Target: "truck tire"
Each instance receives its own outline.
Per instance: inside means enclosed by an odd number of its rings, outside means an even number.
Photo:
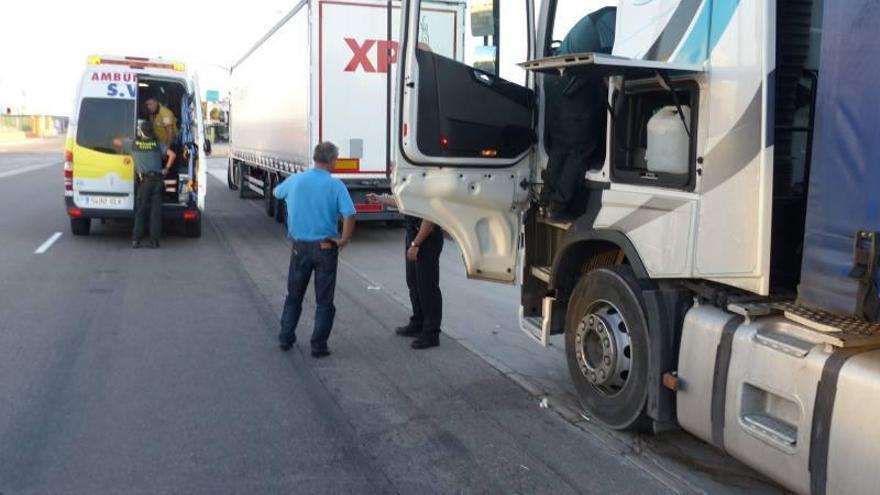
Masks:
[[[229,189],[234,191],[238,190],[238,186],[236,176],[235,169],[237,166],[234,160],[230,160],[227,169],[227,184]]]
[[[237,172],[236,182],[238,187],[237,188],[239,192],[239,197],[243,199],[246,198],[249,191],[249,187],[247,185],[246,176],[249,168],[245,165],[240,163],[237,168]]]
[[[279,223],[284,224],[286,220],[287,216],[286,203],[285,201],[278,201],[276,207],[275,216],[275,220]]]
[[[90,229],[90,218],[71,218],[70,221],[71,231],[73,235],[78,236],[84,236],[89,235]]]
[[[620,430],[641,429],[647,426],[646,405],[648,392],[647,379],[650,349],[646,316],[638,282],[629,266],[616,266],[594,270],[583,275],[573,290],[567,311],[565,336],[568,367],[581,404],[589,415],[609,427]]]
[[[273,174],[267,174],[264,180],[264,202],[266,214],[270,217],[275,217],[276,203],[277,203],[272,192],[275,186],[275,179]]]

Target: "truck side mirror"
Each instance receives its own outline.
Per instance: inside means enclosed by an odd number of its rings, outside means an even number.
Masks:
[[[496,61],[497,47],[484,45],[474,47],[474,53],[473,66],[474,68],[490,74],[497,75],[497,69],[495,65]]]
[[[472,0],[469,4],[470,13],[471,29],[472,36],[477,37],[486,37],[495,35],[495,23],[493,7],[493,0]]]

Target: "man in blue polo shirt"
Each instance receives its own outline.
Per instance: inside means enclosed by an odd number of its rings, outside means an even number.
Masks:
[[[335,314],[334,298],[339,250],[347,245],[353,233],[356,211],[348,191],[342,182],[329,174],[338,156],[338,148],[328,141],[316,145],[313,156],[314,166],[309,172],[291,175],[274,189],[274,197],[286,202],[288,235],[294,241],[289,268],[288,290],[281,321],[281,331],[279,335],[280,349],[288,351],[296,340],[295,332],[301,313],[303,300],[312,272],[315,272],[315,295],[316,303],[315,326],[311,339],[311,356],[317,358],[329,355],[327,341],[331,331]],[[338,227],[340,218],[344,219],[341,236]]]

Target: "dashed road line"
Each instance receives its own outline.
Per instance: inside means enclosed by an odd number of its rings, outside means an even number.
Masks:
[[[34,251],[35,254],[43,254],[62,236],[62,232],[56,232],[51,236]]]

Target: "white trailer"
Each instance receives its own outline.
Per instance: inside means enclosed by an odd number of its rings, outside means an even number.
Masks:
[[[284,216],[283,206],[271,194],[272,189],[289,174],[307,169],[311,163],[311,153],[317,142],[332,141],[340,148],[340,157],[332,173],[346,184],[355,203],[358,220],[399,220],[401,215],[395,210],[367,203],[366,194],[389,192],[386,124],[389,92],[393,81],[391,67],[397,62],[400,3],[380,0],[302,0],[232,66],[231,74],[229,187],[240,191],[241,197],[253,196],[262,197],[268,214],[281,221]],[[432,40],[460,58],[465,19],[462,4],[457,2],[432,1],[427,3],[426,29],[430,31]]]
[[[876,90],[879,77],[876,0],[621,0],[572,30],[596,2],[544,0],[537,17],[531,0],[470,1],[470,41],[488,57],[488,63],[460,63],[424,41],[422,0],[406,0],[393,128],[396,164],[391,185],[403,212],[435,221],[458,242],[470,277],[522,284],[522,326],[540,342],[563,333],[569,371],[586,414],[614,429],[683,427],[797,493],[877,493],[880,482],[880,424],[876,413],[880,405],[880,217]],[[571,178],[582,186],[569,218],[552,218],[536,200],[544,186],[540,176],[561,146],[546,129],[571,130],[589,115],[598,116],[596,158]],[[592,85],[598,105],[560,122],[560,108],[547,99],[552,89]],[[568,37],[601,47],[590,51],[564,51]],[[524,75],[505,61],[518,52]],[[509,45],[519,39],[530,40],[526,48]],[[611,32],[607,52],[600,42]]]

